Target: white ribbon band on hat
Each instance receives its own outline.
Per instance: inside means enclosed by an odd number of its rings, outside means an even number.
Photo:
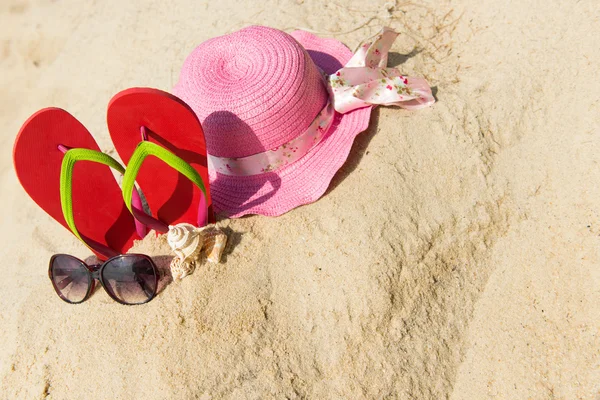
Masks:
[[[374,105],[395,105],[411,110],[428,107],[436,101],[427,82],[424,78],[404,77],[396,68],[387,68],[388,51],[398,34],[386,26],[372,43],[365,43],[342,68],[327,77],[330,100],[306,130],[293,140],[274,149],[245,157],[229,158],[208,155],[209,166],[221,174],[236,176],[247,176],[267,173],[299,160],[320,142],[332,124],[336,112],[344,114],[353,110]]]

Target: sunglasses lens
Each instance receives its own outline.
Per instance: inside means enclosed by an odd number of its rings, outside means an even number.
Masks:
[[[150,259],[139,255],[123,255],[108,261],[102,270],[102,278],[104,286],[108,293],[114,298],[126,304],[141,304],[146,302],[155,297],[158,280],[156,269],[154,265]]]
[[[78,303],[83,301],[87,295],[91,285],[91,277],[84,263],[73,257],[66,255],[59,255],[53,258],[51,269],[51,280],[58,295],[64,300],[71,303]]]

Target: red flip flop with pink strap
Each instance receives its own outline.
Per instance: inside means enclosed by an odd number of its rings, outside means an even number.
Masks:
[[[113,97],[108,105],[107,120],[110,134],[115,147],[124,163],[128,164],[140,141],[149,141],[164,148],[190,164],[198,173],[204,182],[209,183],[205,137],[201,125],[195,114],[187,104],[178,98],[166,92],[149,88],[133,88],[122,91]],[[208,222],[214,222],[210,190],[206,184],[206,198],[203,199],[202,193],[190,180],[158,158],[147,158],[135,179],[145,197],[153,217],[168,225],[174,225],[185,222],[200,226],[206,225],[206,208],[208,205]]]

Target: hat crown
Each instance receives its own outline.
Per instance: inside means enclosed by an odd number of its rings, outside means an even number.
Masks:
[[[186,60],[181,71],[180,79],[173,92],[188,104],[194,111],[202,124],[209,154],[220,157],[244,157],[275,148],[296,138],[304,132],[327,103],[328,95],[324,80],[320,71],[306,51],[292,36],[276,29],[259,26],[252,26],[231,34],[208,40],[197,47]]]

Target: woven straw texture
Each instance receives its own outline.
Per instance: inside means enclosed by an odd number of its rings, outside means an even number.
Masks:
[[[318,67],[330,75],[343,66],[352,55],[349,49],[335,39],[323,39],[303,31],[296,31],[290,35],[275,29],[258,26],[252,26],[237,32],[206,41],[196,48],[185,61],[174,93],[190,105],[199,118],[204,130],[209,154],[221,157],[243,157],[268,150],[290,141],[303,133],[327,102],[327,90]],[[343,115],[336,115],[333,125],[321,142],[300,160],[269,173],[251,176],[229,176],[210,171],[211,192],[215,209],[230,217],[239,217],[247,214],[280,215],[298,206],[316,201],[326,190],[333,176],[345,161],[356,135],[368,128],[371,106]]]

